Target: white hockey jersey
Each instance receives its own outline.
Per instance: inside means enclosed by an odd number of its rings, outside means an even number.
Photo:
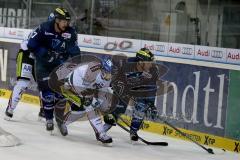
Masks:
[[[106,81],[106,80],[102,78],[101,69],[101,64],[97,62],[89,62],[89,63],[82,65],[78,67],[68,75],[68,85],[77,93],[81,96],[82,92],[86,91],[88,89],[97,89],[106,88],[110,86],[110,81]]]

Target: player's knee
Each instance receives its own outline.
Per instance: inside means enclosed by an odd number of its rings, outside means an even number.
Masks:
[[[42,104],[44,108],[44,109],[49,110],[53,109],[54,107],[54,100],[55,96],[53,92],[49,91],[41,91],[41,98]]]
[[[29,81],[31,80],[19,79],[18,79],[16,83],[16,86],[20,87],[21,89],[25,91],[28,87],[29,88],[31,82]]]
[[[66,100],[64,96],[60,94],[57,94],[56,92],[54,99],[55,97],[55,106],[59,108],[65,108],[66,104]]]

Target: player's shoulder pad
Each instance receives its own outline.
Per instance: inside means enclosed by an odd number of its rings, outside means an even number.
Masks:
[[[46,32],[51,32],[54,28],[54,21],[48,21],[46,22],[42,22],[44,23],[40,24],[39,29],[43,32],[48,31]]]
[[[75,29],[76,28],[74,28],[70,26],[66,29],[70,32],[73,33],[77,33]]]
[[[69,26],[66,30],[66,31],[64,32],[69,33],[72,35],[77,35],[77,34],[76,30],[72,27]]]
[[[89,62],[88,65],[88,67],[91,72],[95,72],[101,69],[101,63],[100,62],[92,61],[94,62]]]
[[[88,68],[86,73],[84,77],[85,81],[90,82],[94,82],[92,81],[96,80],[96,77],[99,72],[100,72],[101,64],[102,63],[96,62],[92,61],[94,62],[89,62],[88,64]]]

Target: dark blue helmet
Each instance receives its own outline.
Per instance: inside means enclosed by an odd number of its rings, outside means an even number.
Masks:
[[[52,11],[49,15],[47,20],[50,21],[54,20],[55,18],[55,16],[53,12]]]
[[[111,59],[108,57],[103,57],[102,61],[101,62],[102,68],[105,72],[110,73],[111,73],[113,64],[112,63]]]

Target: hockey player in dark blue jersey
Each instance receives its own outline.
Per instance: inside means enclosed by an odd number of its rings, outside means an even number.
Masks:
[[[54,107],[61,108],[64,113],[64,110],[66,101],[60,93],[56,93],[49,88],[48,83],[49,75],[55,68],[63,63],[70,58],[75,56],[80,55],[80,50],[77,44],[77,36],[76,32],[73,28],[69,26],[71,18],[69,13],[66,9],[62,8],[56,8],[54,12],[54,20],[43,23],[33,32],[29,39],[27,46],[30,52],[33,52],[36,58],[36,63],[35,67],[36,75],[36,79],[41,95],[41,99],[43,107],[45,112],[46,124],[46,129],[51,132],[54,128],[53,117]],[[58,126],[62,126],[59,123]]]
[[[16,68],[16,74],[17,80],[15,84],[11,95],[6,109],[5,114],[6,115],[4,119],[6,120],[10,120],[13,116],[14,111],[16,108],[24,92],[29,89],[32,84],[33,81],[35,81],[35,76],[34,69],[35,71],[34,62],[35,57],[34,57],[33,53],[28,52],[27,43],[28,43],[28,39],[31,34],[31,32],[28,36],[28,38],[24,39],[20,45],[20,48],[17,54],[16,63],[17,63]],[[42,109],[42,105],[40,108],[39,115],[39,119],[43,118],[45,117],[43,107]],[[54,18],[54,14],[52,11],[48,17],[47,21],[52,21],[56,18]]]
[[[154,56],[151,51],[145,48],[141,48],[136,54],[136,57],[127,58],[123,59],[122,65],[119,65],[119,58],[115,58],[117,63],[112,63],[119,68],[115,77],[113,73],[112,85],[113,89],[113,93],[119,97],[121,101],[118,105],[122,107],[117,107],[113,114],[116,120],[120,115],[126,111],[127,106],[130,101],[134,101],[134,106],[130,128],[130,139],[133,141],[137,141],[138,139],[137,131],[139,130],[141,126],[146,113],[150,108],[154,112],[156,112],[156,109],[154,105],[156,95],[158,94],[157,92],[160,87],[159,87],[162,82],[159,77],[166,73],[166,67],[160,66],[154,62]],[[108,129],[111,127],[109,123],[109,127]]]
[[[137,53],[135,58],[130,58],[129,61],[137,63],[135,72],[129,73],[127,75],[128,80],[132,79],[135,83],[137,87],[138,86],[137,81],[142,82],[144,78],[145,79],[149,79],[146,85],[152,86],[156,86],[156,80],[157,80],[159,75],[157,74],[158,72],[157,70],[151,62],[154,60],[154,55],[147,49],[144,48],[137,52]],[[155,98],[155,96],[150,96],[144,95],[147,97],[141,97],[135,98],[136,103],[135,105],[135,109],[133,112],[131,124],[130,129],[130,139],[133,141],[137,141],[138,139],[137,131],[139,130],[148,107],[147,105],[152,106],[154,106]],[[156,78],[155,80],[151,79],[154,77]]]

